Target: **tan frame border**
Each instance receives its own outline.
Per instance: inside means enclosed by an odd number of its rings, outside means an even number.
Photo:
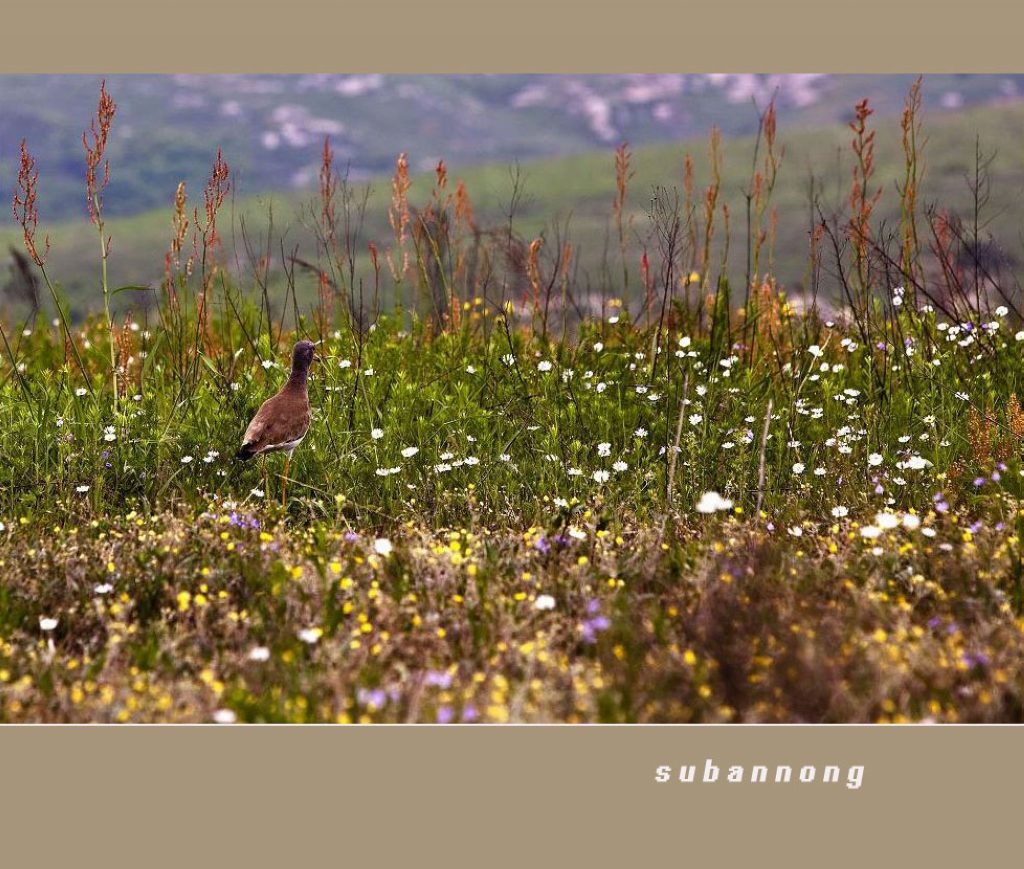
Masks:
[[[986,866],[1019,850],[1016,821],[1024,762],[1018,728],[1000,726],[866,727],[838,726],[566,726],[166,727],[147,726],[58,728],[23,725],[0,728],[4,776],[0,796],[4,866],[112,865],[281,866],[323,865],[622,866],[866,866]],[[659,764],[697,763],[699,774],[709,756],[719,764],[864,764],[863,786],[855,791],[838,784],[657,784],[654,771]]]
[[[345,865],[361,859],[380,866],[443,863],[495,866],[729,865],[987,865],[1018,850],[1016,823],[1022,767],[1019,727],[882,727],[292,728],[64,728],[21,726],[0,728],[0,850],[3,866],[102,865]],[[1020,72],[1021,4],[978,0],[968,6],[937,0],[865,0],[856,4],[803,0],[685,3],[522,0],[514,5],[458,0],[348,4],[295,0],[276,4],[238,0],[166,2],[23,2],[5,11],[0,72],[616,72],[655,71]],[[658,764],[702,763],[709,756],[723,763],[862,763],[866,768],[862,789],[678,785],[653,782]]]
[[[518,0],[512,4],[493,0],[379,0],[358,3],[323,0],[181,0],[171,3],[148,0],[27,0],[4,9],[4,49],[0,54],[0,72],[389,72],[393,73],[564,72],[1010,72],[1018,70],[1023,7],[1008,0],[977,0],[969,4],[937,0],[694,0]]]

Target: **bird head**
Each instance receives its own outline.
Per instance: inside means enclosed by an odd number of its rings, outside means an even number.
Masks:
[[[307,371],[314,359],[315,353],[315,346],[312,341],[302,340],[295,344],[293,351],[292,368],[297,371]]]

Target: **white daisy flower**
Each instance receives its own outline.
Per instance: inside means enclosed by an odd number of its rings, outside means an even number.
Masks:
[[[726,511],[731,509],[733,505],[732,500],[724,498],[715,491],[708,491],[703,494],[696,504],[696,510],[701,513],[710,514],[719,511]]]
[[[303,629],[298,632],[299,639],[303,642],[311,645],[317,643],[323,634],[323,630],[317,626]]]
[[[875,515],[875,523],[880,529],[889,530],[896,528],[899,524],[900,520],[896,514],[888,512],[882,512]]]

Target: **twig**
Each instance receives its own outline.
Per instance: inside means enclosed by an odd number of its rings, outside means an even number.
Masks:
[[[674,442],[670,452],[666,494],[667,502],[671,505],[673,501],[673,485],[676,467],[677,456],[679,451],[685,408],[687,403],[689,372],[684,376],[683,392],[680,401]]]
[[[758,494],[755,511],[755,515],[759,515],[763,501],[765,478],[765,463],[766,447],[773,404],[772,399],[769,398],[766,411],[764,427],[761,440],[759,459],[758,482]]]

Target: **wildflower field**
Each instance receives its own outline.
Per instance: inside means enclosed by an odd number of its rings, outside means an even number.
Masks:
[[[884,192],[874,176],[871,107],[858,104],[851,127],[850,193],[840,209],[816,209],[808,231],[808,286],[798,305],[772,275],[773,186],[785,163],[770,105],[764,112],[742,216],[721,208],[717,171],[698,181],[687,158],[663,189],[634,191],[628,146],[608,162],[617,179],[604,274],[581,275],[572,241],[556,230],[524,238],[516,230],[513,192],[507,225],[480,226],[468,191],[439,165],[433,178],[411,180],[404,155],[397,159],[385,237],[365,238],[360,194],[336,168],[325,141],[319,193],[308,212],[308,249],[228,230],[229,155],[218,155],[198,205],[169,190],[168,241],[160,285],[110,287],[106,262],[118,252],[104,225],[105,147],[117,107],[105,89],[86,137],[83,188],[96,236],[94,315],[75,320],[47,261],[50,248],[35,196],[44,181],[25,142],[12,209],[24,244],[23,280],[41,299],[22,320],[7,312],[0,341],[0,720],[7,722],[796,722],[1021,721],[1024,711],[1023,301],[1013,270],[984,243],[985,161],[970,184],[974,212],[960,216],[919,201],[923,141],[917,84],[901,117],[906,175]],[[313,426],[292,460],[284,503],[281,455],[243,464],[232,459],[251,415],[282,384],[295,339],[318,342],[310,386]],[[874,216],[881,195],[898,198],[900,221],[888,228]],[[745,273],[725,269],[729,245],[747,245]]]

